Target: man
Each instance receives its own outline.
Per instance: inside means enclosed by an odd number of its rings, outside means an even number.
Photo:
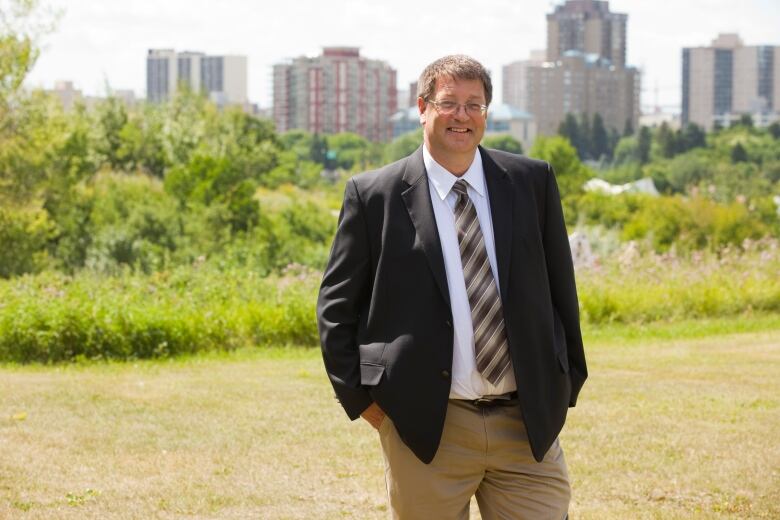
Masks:
[[[351,420],[361,416],[379,431],[386,467],[386,480],[393,517],[402,519],[467,518],[470,498],[476,495],[483,519],[503,518],[560,519],[567,515],[570,492],[566,465],[557,439],[569,407],[574,405],[587,373],[580,331],[573,269],[555,176],[547,163],[480,147],[492,94],[491,79],[481,64],[468,57],[457,55],[440,58],[425,69],[418,82],[418,104],[425,144],[410,156],[377,170],[356,176],[347,183],[338,228],[320,290],[317,308],[324,363],[338,398]]]

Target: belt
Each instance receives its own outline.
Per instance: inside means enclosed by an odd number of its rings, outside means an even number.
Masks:
[[[517,390],[509,393],[500,395],[486,396],[473,400],[469,400],[467,401],[479,408],[488,408],[498,406],[505,406],[514,405],[518,395]]]

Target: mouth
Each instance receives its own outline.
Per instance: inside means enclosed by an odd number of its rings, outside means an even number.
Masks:
[[[472,131],[470,129],[453,127],[448,127],[446,131],[451,132],[459,134],[464,134],[469,133]]]

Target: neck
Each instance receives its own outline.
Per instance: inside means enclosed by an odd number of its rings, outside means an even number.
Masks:
[[[474,154],[448,154],[444,156],[439,156],[439,154],[433,152],[426,142],[426,147],[432,158],[449,172],[458,177],[463,176],[468,170],[474,159]]]

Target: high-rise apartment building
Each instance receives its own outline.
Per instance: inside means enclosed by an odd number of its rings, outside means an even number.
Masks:
[[[354,47],[325,47],[321,55],[313,58],[305,57],[296,58],[287,63],[275,64],[273,71],[273,112],[277,130],[283,132],[292,129],[303,129],[313,133],[326,134],[344,132],[354,132],[373,141],[386,141],[392,138],[392,123],[390,119],[397,107],[396,71],[383,61],[367,59],[360,56],[359,49]]]
[[[516,61],[502,67],[502,100],[505,104],[527,110],[529,106],[528,92],[529,82],[529,74],[528,69],[533,66],[537,66],[544,63],[546,54],[544,50],[535,50],[531,51],[529,59]]]
[[[626,36],[627,14],[610,12],[608,1],[588,0],[567,0],[565,4],[557,6],[553,13],[547,14],[547,61],[558,61],[568,51],[578,51],[584,54],[594,54],[609,60],[614,67],[621,68],[625,66],[626,56]]]
[[[551,135],[556,133],[560,124],[569,113],[591,117],[597,113],[601,115],[605,126],[621,132],[628,126],[636,129],[639,117],[640,82],[639,72],[634,68],[629,67],[621,69],[616,68],[607,61],[594,55],[585,55],[576,51],[569,51],[556,62],[528,68],[527,94],[528,104],[527,110],[535,116],[539,134]]]
[[[755,124],[763,126],[780,119],[780,46],[745,46],[737,34],[721,34],[707,47],[684,48],[682,52],[682,124],[695,123],[709,130],[715,125],[727,126],[745,114],[752,115]]]
[[[224,56],[210,56],[200,52],[192,52],[188,51],[179,53],[172,49],[149,49],[147,57],[147,99],[152,102],[160,102],[171,98],[181,85],[198,92],[205,92],[211,100],[221,106],[228,105],[247,105],[247,58],[243,56],[228,55]]]
[[[178,83],[178,73],[176,53],[173,49],[150,49],[147,54],[146,67],[147,100],[151,102],[159,102],[170,98],[175,94]]]
[[[601,115],[606,127],[622,132],[628,125],[637,128],[639,116],[640,90],[640,75],[638,69],[625,65],[627,14],[609,12],[608,1],[586,0],[568,0],[548,15],[548,47],[544,56],[536,50],[529,59],[512,63],[503,68],[503,102],[534,114],[538,134],[550,135],[555,133],[567,114],[592,116],[597,113]]]

